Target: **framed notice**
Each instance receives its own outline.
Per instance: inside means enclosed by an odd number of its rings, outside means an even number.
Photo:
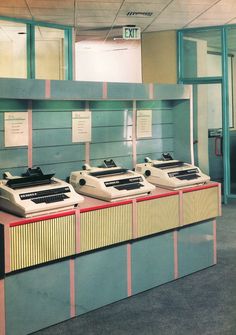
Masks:
[[[151,138],[152,136],[152,110],[137,110],[137,118],[136,133],[137,139],[142,138]]]
[[[5,147],[11,147],[28,146],[28,113],[26,112],[5,112],[4,115],[4,137]]]
[[[91,112],[89,111],[73,111],[72,114],[72,142],[91,142]]]

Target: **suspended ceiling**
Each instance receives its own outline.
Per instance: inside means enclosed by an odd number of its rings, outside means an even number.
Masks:
[[[135,25],[141,28],[142,32],[148,32],[178,29],[189,27],[209,26],[214,25],[232,24],[236,23],[236,0],[145,0],[108,0],[104,1],[100,0],[0,0],[0,16],[4,16],[68,25],[75,27],[77,38],[81,40],[90,38],[95,39],[103,39],[113,38],[120,35],[122,26],[129,25]]]

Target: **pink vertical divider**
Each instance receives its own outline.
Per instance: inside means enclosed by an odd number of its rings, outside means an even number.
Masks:
[[[214,252],[213,257],[214,257],[213,261],[215,265],[217,262],[217,241],[216,226],[216,220],[213,220],[213,244]]]
[[[90,142],[85,142],[85,163],[88,164],[90,163]],[[89,111],[89,103],[90,102],[86,101],[85,111]]]
[[[48,99],[51,97],[51,81],[49,80],[45,80],[45,98]]]
[[[6,331],[5,326],[5,296],[4,283],[4,279],[0,280],[0,333],[1,335],[5,335]]]
[[[80,210],[78,207],[75,212],[76,220],[76,246],[75,248],[76,254],[80,253],[81,249],[80,236]]]
[[[108,95],[107,86],[107,82],[103,82],[103,99],[107,99],[107,93]]]
[[[136,143],[136,117],[137,113],[136,108],[136,101],[133,101],[133,110],[132,125],[133,123],[132,130],[132,150],[133,164],[133,168],[135,168],[137,160],[137,156]]]
[[[127,245],[127,293],[128,297],[132,295],[132,281],[131,264],[131,245],[129,242]]]
[[[173,233],[173,237],[174,249],[174,278],[177,279],[178,277],[178,233],[176,229]]]
[[[149,86],[149,99],[153,99],[154,95],[154,87],[153,83],[150,83]]]
[[[28,115],[28,166],[30,169],[33,165],[33,161],[32,152],[33,148],[32,131],[32,102],[31,99],[28,103],[28,111],[27,109]]]
[[[5,247],[4,245],[5,261],[5,273],[9,273],[11,271],[10,256],[10,228],[8,223],[4,228],[4,241]]]
[[[75,317],[76,313],[75,308],[75,262],[72,258],[70,261],[70,317]]]

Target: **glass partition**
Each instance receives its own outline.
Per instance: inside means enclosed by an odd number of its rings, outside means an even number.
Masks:
[[[58,29],[39,26],[35,26],[35,79],[53,79],[57,80],[61,79],[65,79],[65,70],[64,62],[65,64],[64,53],[64,30]]]
[[[221,60],[222,56],[221,45],[221,30],[207,30],[195,31],[183,32],[183,50],[182,77],[185,78],[212,77],[217,77],[222,75],[222,71]]]
[[[17,78],[27,78],[27,33],[26,24],[7,21],[0,21],[0,77]]]

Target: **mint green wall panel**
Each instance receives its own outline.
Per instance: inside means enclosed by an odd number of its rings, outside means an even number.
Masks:
[[[38,112],[33,112],[33,129],[52,128],[67,128],[72,126],[72,113],[67,111],[57,112],[49,112],[42,111]]]
[[[89,108],[92,110],[105,111],[128,110],[132,110],[133,108],[133,102],[131,101],[113,101],[106,100],[102,101],[90,101],[89,104]]]
[[[54,100],[56,101],[48,100],[37,100],[39,101],[34,101],[32,102],[33,110],[36,111],[41,111],[43,110],[52,112],[57,111],[67,111],[85,109],[85,101],[69,100]]]
[[[91,146],[91,159],[100,159],[113,158],[121,156],[131,155],[132,153],[132,144],[131,140],[130,142],[126,141],[128,142],[121,142],[105,143],[92,143]]]
[[[70,318],[70,280],[69,261],[65,261],[50,265],[24,272],[12,275],[5,278],[6,319],[6,335],[25,335],[38,330],[63,321]]]
[[[26,111],[28,108],[28,100],[12,99],[0,99],[0,111],[6,112],[13,111]]]
[[[131,100],[142,100],[149,99],[149,84],[121,83],[108,83],[107,86],[107,93],[108,99],[112,99]]]
[[[97,127],[92,129],[92,142],[98,142],[96,143],[103,142],[109,142],[111,146],[112,145],[114,145],[110,142],[119,141],[124,141],[131,140],[132,138],[132,126],[127,127],[123,126],[125,127]]]
[[[93,109],[92,114],[92,124],[94,127],[97,126],[115,126],[132,125],[132,112],[127,110],[111,111],[94,111]]]
[[[75,294],[76,316],[127,297],[127,258],[126,253],[127,249],[126,245],[119,246],[94,252],[90,254],[80,256],[75,259]]]
[[[161,124],[157,125],[153,125],[152,128],[152,132],[153,138],[159,138],[157,139],[164,138],[168,138],[173,137],[173,125],[171,124],[164,124],[160,125]]]
[[[27,165],[28,159],[28,152],[27,148],[13,148],[15,149],[0,150],[0,168],[11,167],[19,167]]]
[[[51,83],[51,99],[57,99],[62,100],[67,99],[78,100],[83,99],[87,100],[92,99],[102,99],[103,95],[103,83],[101,82],[90,82],[68,81],[63,81],[65,80],[56,81],[52,80]]]
[[[144,291],[172,280],[174,279],[174,255],[173,234],[172,232],[166,233],[140,240],[131,244],[131,260],[132,268],[131,266],[132,280],[132,294],[135,294]]]
[[[123,167],[126,168],[131,169],[133,168],[133,164],[132,157],[131,155],[127,156],[124,156],[114,157],[114,155],[110,157],[115,159],[114,160],[117,166]],[[103,160],[107,157],[102,157],[104,158],[96,159],[91,159],[90,164],[92,166],[101,166],[99,165],[103,164]]]
[[[214,263],[214,258],[213,235],[213,221],[207,221],[197,224],[196,224],[182,228],[178,231],[178,267],[179,277],[181,277],[213,265]]]
[[[45,96],[45,82],[44,80],[22,79],[18,79],[0,78],[0,98],[23,99],[43,99]]]
[[[80,160],[84,157],[84,144],[80,145],[74,144],[75,145],[47,147],[34,148],[33,151],[33,161],[34,165],[48,164],[53,163],[71,162],[75,161]]]
[[[152,116],[152,120],[153,124],[154,124],[173,123],[173,113],[172,109],[163,109],[159,110],[153,110]]]
[[[173,151],[173,140],[172,138],[168,138],[166,139],[154,139],[138,140],[137,143],[137,154],[142,154],[154,152],[160,152]]]
[[[163,85],[158,84],[154,84],[153,91],[153,95],[154,99],[165,100],[185,99],[188,99],[189,97],[189,90],[187,86],[178,84],[180,85],[171,84],[173,85],[167,84],[168,85],[162,84]]]
[[[33,146],[35,147],[48,146],[48,145],[52,146],[71,145],[72,143],[72,132],[70,127],[70,129],[66,128],[62,129],[38,129],[33,131]]]
[[[165,109],[167,108],[171,109],[172,107],[172,101],[166,100],[149,100],[145,101],[146,100],[142,101],[137,101],[136,104],[137,109]]]
[[[71,172],[81,170],[83,165],[84,165],[84,160],[77,160],[79,161],[69,162],[63,162],[55,164],[42,164],[40,165],[42,170],[45,174],[48,173],[53,173],[55,177],[59,178],[60,179],[65,180],[69,177]]]

